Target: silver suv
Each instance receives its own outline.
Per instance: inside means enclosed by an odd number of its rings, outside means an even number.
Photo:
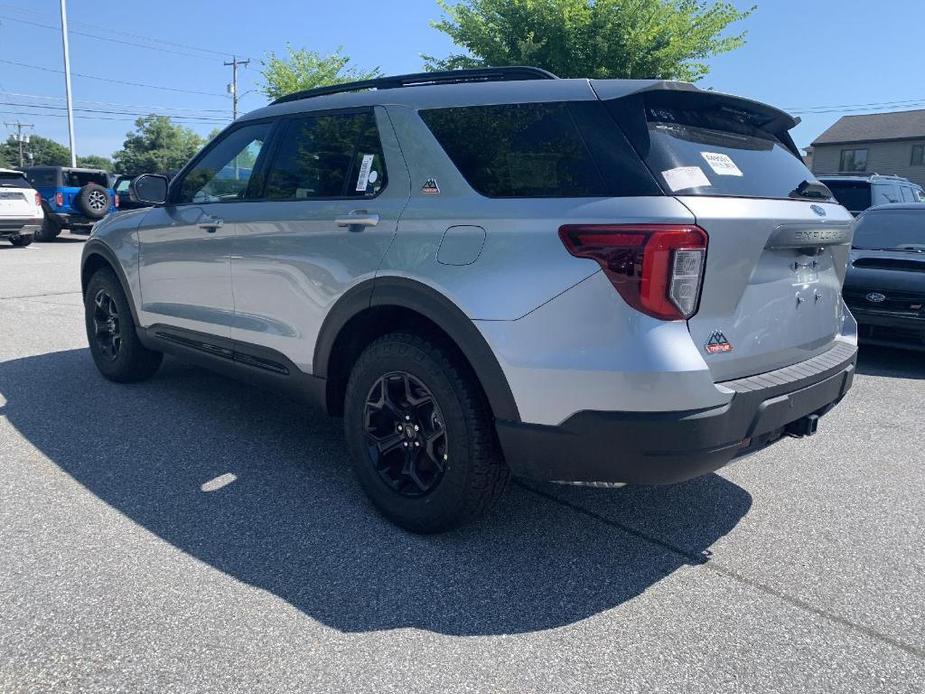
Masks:
[[[702,475],[787,436],[806,436],[850,388],[856,357],[856,324],[841,299],[853,219],[804,166],[788,132],[795,119],[773,107],[675,82],[561,79],[534,68],[504,68],[393,77],[294,94],[239,119],[218,136],[170,182],[151,174],[135,180],[134,195],[156,207],[121,213],[98,223],[82,257],[82,277],[90,351],[104,377],[122,382],[149,378],[166,352],[304,398],[342,420],[360,484],[385,516],[415,532],[439,532],[482,514],[501,493],[510,475],[563,483],[671,483]]]

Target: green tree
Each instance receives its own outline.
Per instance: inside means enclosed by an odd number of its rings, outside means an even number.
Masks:
[[[271,100],[299,91],[322,86],[375,78],[382,74],[378,67],[366,70],[350,66],[350,58],[342,53],[342,48],[338,48],[332,55],[324,55],[306,48],[294,49],[291,45],[287,45],[287,57],[280,57],[270,51],[262,63],[261,75],[264,80],[257,86]]]
[[[70,164],[70,153],[68,148],[54,140],[37,135],[31,135],[29,143],[23,145],[24,165],[55,165],[66,166]],[[0,145],[0,166],[19,166],[19,145],[14,136],[10,136],[6,142]]]
[[[147,172],[172,172],[183,166],[203,146],[203,139],[191,129],[172,123],[169,117],[152,114],[135,120],[136,131],[128,133],[122,149],[113,155],[115,171],[130,175],[135,175]]]
[[[740,11],[732,3],[701,0],[463,0],[457,4],[436,0],[446,15],[434,27],[448,34],[465,53],[453,54],[444,59],[424,56],[428,71],[486,66],[531,65],[544,68],[562,77],[613,78],[655,78],[697,81],[707,74],[709,67],[704,61],[712,56],[733,50],[745,44],[745,32],[726,36],[728,26],[747,17],[757,8]]]
[[[95,169],[102,169],[112,173],[113,169],[113,163],[110,158],[98,155],[89,155],[85,156],[77,156],[77,163],[79,167]]]

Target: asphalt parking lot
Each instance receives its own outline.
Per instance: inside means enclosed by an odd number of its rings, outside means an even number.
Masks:
[[[0,243],[0,692],[45,691],[650,692],[925,692],[925,355],[864,349],[854,389],[812,440],[790,440],[705,478],[672,487],[601,490],[515,484],[494,514],[478,525],[438,537],[412,537],[377,517],[353,480],[338,422],[278,397],[169,359],[149,383],[119,387],[100,378],[90,359],[83,330],[78,267],[82,238],[63,236],[58,242],[19,249]]]

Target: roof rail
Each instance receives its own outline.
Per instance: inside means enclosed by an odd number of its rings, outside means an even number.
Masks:
[[[476,82],[552,79],[559,79],[556,75],[540,68],[525,66],[508,66],[434,72],[427,72],[385,77],[315,88],[292,93],[279,98],[272,102],[273,105],[317,96],[372,89],[388,89],[412,86]]]

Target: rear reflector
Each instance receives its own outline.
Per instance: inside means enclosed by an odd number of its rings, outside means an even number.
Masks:
[[[560,239],[572,255],[597,261],[613,285],[628,304],[654,317],[665,320],[681,320],[691,318],[697,311],[704,270],[708,237],[705,231],[694,225],[564,225],[559,230]]]

